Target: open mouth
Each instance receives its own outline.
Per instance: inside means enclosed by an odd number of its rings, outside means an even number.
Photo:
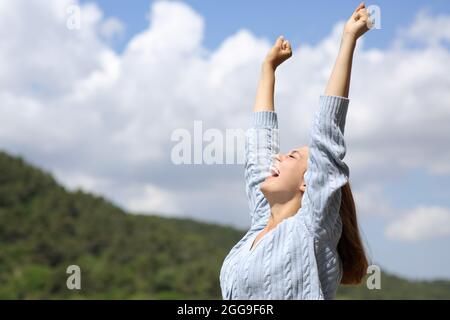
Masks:
[[[271,174],[271,176],[273,177],[277,177],[281,174],[280,173],[279,169],[273,166],[270,168]]]

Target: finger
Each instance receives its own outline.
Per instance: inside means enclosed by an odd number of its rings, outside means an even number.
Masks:
[[[289,41],[287,40],[285,41],[284,42],[284,47],[282,48],[286,49],[290,49],[291,46]]]
[[[275,44],[276,45],[280,47],[281,47],[284,40],[284,36],[282,35],[278,37]]]
[[[364,18],[362,18],[358,20],[355,24],[359,25],[361,28],[362,26],[365,31],[366,31],[370,29],[370,23],[369,21],[371,20]]]
[[[362,25],[366,25],[367,26],[369,19],[365,17],[361,17],[357,22],[356,20],[356,24],[362,26]]]
[[[361,8],[363,9],[359,9],[358,12],[358,13],[363,14],[368,14],[368,12],[367,8]]]
[[[354,16],[354,20],[357,21],[359,21],[361,19],[365,20],[369,19],[369,15],[366,9],[366,11],[361,10],[357,12],[356,12]]]
[[[357,12],[361,9],[365,8],[365,3],[363,2],[361,2],[356,9],[355,12]]]
[[[361,12],[365,12],[362,10],[367,10],[363,7],[365,6],[361,6],[361,3],[355,11],[354,10],[352,16],[355,21],[359,19]]]
[[[369,11],[365,8],[362,9],[357,12],[362,16],[366,16],[368,17],[369,15]]]

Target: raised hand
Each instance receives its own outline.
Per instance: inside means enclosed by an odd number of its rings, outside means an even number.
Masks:
[[[356,40],[365,33],[371,28],[371,21],[367,10],[365,6],[364,2],[361,2],[346,23],[344,29],[344,36],[352,37]]]
[[[281,37],[278,37],[275,43],[268,53],[265,59],[264,63],[270,66],[275,70],[279,65],[292,56],[292,50],[289,41],[285,40],[283,36],[279,36]]]

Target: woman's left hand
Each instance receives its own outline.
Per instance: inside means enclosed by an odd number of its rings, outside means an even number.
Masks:
[[[344,29],[344,36],[350,36],[356,40],[369,30],[370,30],[372,21],[371,20],[368,12],[365,6],[364,2],[359,4],[359,5],[353,13],[352,15],[346,23]]]

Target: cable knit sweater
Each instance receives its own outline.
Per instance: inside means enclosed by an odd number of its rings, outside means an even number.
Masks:
[[[307,188],[303,196],[300,210],[294,215],[283,220],[261,238],[250,251],[251,244],[267,224],[270,216],[270,207],[259,186],[270,173],[270,168],[275,154],[279,152],[279,147],[277,113],[270,111],[261,111],[252,113],[252,126],[247,130],[245,154],[245,180],[251,219],[251,227],[243,237],[230,251],[224,259],[219,278],[223,299],[275,299],[279,300],[298,299],[333,299],[342,276],[342,265],[336,248],[342,231],[342,224],[339,214],[341,198],[341,187],[347,183],[349,175],[349,169],[343,161],[346,151],[344,136],[344,129],[349,99],[335,96],[320,96],[318,110],[313,119],[309,140],[309,156],[304,177]]]

